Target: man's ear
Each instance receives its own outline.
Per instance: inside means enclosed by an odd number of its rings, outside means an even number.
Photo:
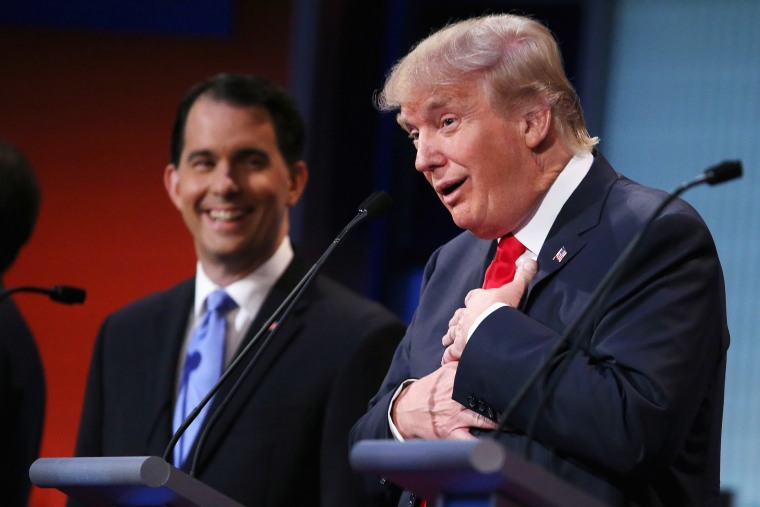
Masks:
[[[167,194],[172,202],[178,209],[180,208],[179,197],[179,183],[178,170],[176,166],[172,164],[166,166],[164,174],[164,183]]]
[[[290,170],[290,188],[288,194],[287,205],[291,207],[297,203],[305,189],[308,179],[308,173],[309,175],[307,164],[303,161],[298,161]]]
[[[526,146],[531,149],[535,149],[540,146],[549,135],[550,130],[552,126],[552,111],[550,107],[541,105],[543,106],[537,106],[527,112],[524,117],[524,134]]]

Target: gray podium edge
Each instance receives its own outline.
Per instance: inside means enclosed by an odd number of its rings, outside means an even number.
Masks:
[[[239,507],[243,506],[193,477],[176,468],[157,456],[139,456],[135,457],[89,457],[67,458],[39,458],[30,466],[29,473],[32,484],[42,488],[54,488],[91,507],[146,505],[186,507]]]
[[[483,505],[512,505],[530,507],[565,507],[569,506],[608,507],[606,504],[582,491],[541,467],[508,450],[493,440],[413,440],[402,442],[390,440],[364,440],[356,443],[350,452],[351,464],[355,471],[366,474],[379,475],[423,498],[437,500],[437,507],[445,507],[452,498],[483,498]]]

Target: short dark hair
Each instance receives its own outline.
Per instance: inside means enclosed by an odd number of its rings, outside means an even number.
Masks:
[[[261,107],[267,110],[272,118],[277,144],[287,164],[291,167],[303,158],[305,131],[304,121],[287,92],[283,88],[271,81],[260,77],[229,74],[220,74],[194,86],[185,94],[178,107],[172,132],[170,160],[175,166],[179,166],[182,151],[184,147],[184,133],[188,114],[192,106],[199,97],[203,96],[238,107]]]
[[[0,275],[8,270],[15,260],[21,248],[29,239],[35,226],[39,211],[40,203],[40,193],[37,179],[27,159],[20,150],[5,141],[0,140],[0,239]]]

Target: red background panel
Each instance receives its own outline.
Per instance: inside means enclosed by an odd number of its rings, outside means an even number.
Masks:
[[[286,85],[289,47],[290,3],[268,0],[242,5],[230,38],[196,38],[15,27],[3,27],[0,33],[0,136],[23,150],[38,175],[43,202],[36,230],[5,279],[6,286],[70,284],[87,289],[85,305],[64,306],[38,295],[20,294],[13,296],[37,338],[46,374],[47,409],[41,456],[72,456],[91,351],[99,325],[109,312],[143,295],[169,286],[194,273],[195,259],[191,238],[163,189],[162,174],[168,160],[170,132],[177,102],[192,84],[220,72],[256,73]],[[30,506],[63,506],[64,495],[54,490],[35,489]]]

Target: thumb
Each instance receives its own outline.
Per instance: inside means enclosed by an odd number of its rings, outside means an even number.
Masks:
[[[531,259],[527,259],[518,265],[512,282],[508,283],[497,289],[491,289],[497,291],[496,300],[503,302],[513,307],[517,307],[530,282],[537,271],[537,263]]]
[[[538,269],[537,262],[529,258],[524,259],[519,259],[514,279],[515,282],[522,283],[526,287],[534,277]]]

